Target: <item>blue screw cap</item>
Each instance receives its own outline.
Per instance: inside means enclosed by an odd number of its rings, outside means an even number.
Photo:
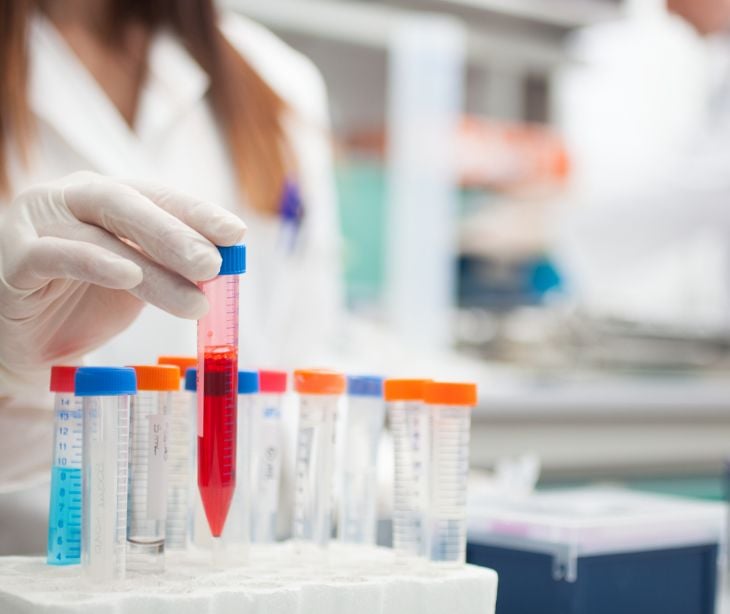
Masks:
[[[232,246],[216,246],[222,258],[221,266],[218,275],[235,275],[245,273],[246,269],[246,244],[237,244]]]
[[[197,369],[193,367],[186,369],[185,375],[184,390],[192,392],[197,392]]]
[[[370,376],[348,376],[347,381],[347,389],[348,395],[355,396],[362,396],[382,398],[383,394],[383,384],[384,378],[379,376]]]
[[[75,379],[75,395],[83,397],[96,396],[111,396],[132,395],[137,393],[137,383],[135,369],[125,367],[81,367],[76,370]]]
[[[238,371],[238,394],[254,394],[259,392],[259,375],[257,371]]]

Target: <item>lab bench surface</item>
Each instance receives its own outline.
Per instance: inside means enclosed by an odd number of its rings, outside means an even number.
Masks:
[[[4,614],[74,614],[107,612],[117,614],[192,614],[202,612],[213,614],[241,613],[300,614],[485,614],[494,614],[498,578],[494,570],[468,565],[452,569],[426,563],[415,566],[395,563],[390,549],[333,544],[325,560],[308,558],[295,552],[291,544],[254,547],[248,565],[212,571],[210,552],[168,553],[166,559],[167,570],[161,574],[129,574],[126,580],[102,588],[86,583],[79,566],[52,567],[39,557],[0,557],[0,611]]]

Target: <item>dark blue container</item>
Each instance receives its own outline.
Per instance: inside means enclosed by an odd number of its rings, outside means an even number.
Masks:
[[[521,502],[486,501],[470,511],[467,562],[495,569],[499,577],[496,614],[715,614],[718,585],[718,559],[725,521],[723,505],[607,489],[578,489],[538,493]]]
[[[709,544],[620,554],[596,555],[578,558],[577,576],[574,582],[554,579],[554,556],[549,554],[469,542],[467,546],[467,562],[495,569],[499,577],[496,614],[715,614],[718,544]]]

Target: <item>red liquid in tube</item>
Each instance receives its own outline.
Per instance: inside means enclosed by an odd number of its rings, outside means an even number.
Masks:
[[[221,257],[221,266],[217,276],[199,284],[209,304],[209,311],[198,321],[197,332],[198,380],[197,384],[198,484],[201,500],[213,539],[213,551],[220,553],[222,544],[220,538],[223,533],[236,485],[236,455],[238,355],[239,277],[245,272],[246,252],[245,244],[217,247]]]
[[[203,505],[212,535],[219,538],[222,534],[235,488],[236,476],[237,380],[238,369],[237,348],[230,346],[205,347],[204,358],[204,376],[198,385],[203,385],[203,402],[202,435],[198,437],[198,485]]]

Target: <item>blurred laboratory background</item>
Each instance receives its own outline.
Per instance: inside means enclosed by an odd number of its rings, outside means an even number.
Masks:
[[[258,21],[313,60],[323,74],[330,98],[348,303],[351,313],[372,328],[352,342],[362,355],[389,356],[402,371],[428,371],[429,361],[448,364],[459,377],[473,376],[480,382],[480,405],[473,415],[472,468],[492,471],[505,465],[529,482],[539,473],[539,487],[612,481],[640,489],[711,499],[723,498],[723,460],[730,455],[730,304],[727,248],[730,242],[730,125],[730,91],[723,102],[723,80],[730,78],[730,50],[722,35],[707,36],[656,0],[225,0],[223,4]]]

